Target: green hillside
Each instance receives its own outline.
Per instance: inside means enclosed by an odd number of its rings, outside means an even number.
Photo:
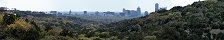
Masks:
[[[224,40],[224,1],[222,0],[207,0],[205,1],[201,1],[195,2],[192,4],[185,6],[176,6],[169,10],[162,10],[155,12],[150,13],[150,15],[132,19],[129,19],[113,23],[108,24],[104,24],[103,22],[96,21],[92,21],[75,17],[62,16],[58,16],[50,14],[46,14],[42,12],[24,11],[14,10],[1,10],[0,8],[0,40]]]
[[[224,33],[222,29],[224,29],[224,8],[224,2],[220,1],[207,0],[207,1],[194,2],[193,4],[182,7],[180,6],[173,7],[173,8],[167,11],[163,11],[163,10],[156,12],[154,12],[147,16],[142,17],[129,20],[126,20],[115,23],[109,24],[107,25],[110,27],[110,31],[115,33],[119,33],[119,35],[122,35],[130,38],[131,39],[137,40],[148,39],[166,40],[210,40],[214,39],[219,40],[223,40],[224,36]],[[215,30],[217,31],[214,31]]]

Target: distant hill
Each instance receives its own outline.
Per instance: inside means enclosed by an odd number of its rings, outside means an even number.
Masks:
[[[91,16],[79,15],[75,15],[75,17],[76,17],[88,20],[99,22],[104,24],[108,24],[111,23],[116,22],[127,19],[138,18],[136,17],[121,16]]]
[[[80,28],[91,28],[89,27],[99,28],[99,26],[104,25],[102,23],[90,20],[88,20],[76,17],[66,16],[57,16],[53,14],[46,14],[42,12],[37,12],[23,11],[16,11],[18,12],[14,12],[16,13],[20,16],[24,18],[27,18],[28,20],[32,20],[36,22],[38,25],[42,25],[42,27],[45,27],[50,29],[52,27],[59,27],[67,30],[74,31],[75,32],[80,30]]]
[[[222,29],[224,29],[224,3],[222,0],[214,1],[207,0],[207,1],[194,2],[193,4],[182,7],[183,6],[177,6],[167,11],[163,11],[155,12],[150,13],[150,15],[138,18],[128,20],[124,20],[116,23],[108,24],[107,27],[111,27],[107,29],[111,32],[118,33],[118,34],[124,36],[129,38],[127,39],[138,40],[148,39],[165,40],[215,40],[213,39],[219,40],[223,40],[224,37],[224,33]],[[217,30],[216,34],[215,32],[214,34],[214,30]]]

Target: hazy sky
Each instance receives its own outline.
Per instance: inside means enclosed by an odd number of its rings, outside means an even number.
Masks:
[[[101,11],[122,11],[123,8],[132,10],[136,10],[137,7],[140,6],[142,10],[142,12],[145,11],[150,11],[150,12],[154,11],[154,7],[155,3],[159,3],[160,5],[160,7],[167,7],[169,9],[173,7],[174,6],[184,6],[192,3],[196,1],[199,1],[197,0],[0,0],[0,6],[11,8],[16,8],[20,10],[24,10],[41,11],[53,11],[51,10],[60,11],[69,11],[71,9],[73,11]]]

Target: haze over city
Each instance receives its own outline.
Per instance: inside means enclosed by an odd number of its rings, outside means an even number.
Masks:
[[[155,3],[159,3],[160,7],[167,7],[167,9],[169,9],[173,7],[174,6],[184,6],[192,3],[196,1],[199,1],[197,0],[1,0],[1,2],[0,6],[11,8],[16,8],[20,10],[24,10],[39,11],[70,11],[68,10],[77,11],[94,11],[92,12],[97,11],[108,11],[121,12],[123,8],[127,9],[134,10],[139,6],[140,7],[142,11],[147,11],[151,12],[154,11],[154,7]]]

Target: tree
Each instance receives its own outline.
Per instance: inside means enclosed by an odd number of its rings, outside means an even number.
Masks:
[[[60,35],[60,33],[64,30],[58,27],[54,27],[50,30],[48,30],[48,34],[50,35],[54,35],[55,36]]]
[[[79,36],[78,34],[78,39],[81,40],[92,40],[89,38],[85,37],[85,34],[80,34]]]
[[[217,0],[205,0],[206,2],[210,2],[215,3],[219,1]]]
[[[224,2],[224,0],[217,0],[223,2]]]
[[[216,39],[217,40],[224,40],[224,33],[219,33],[216,35],[215,36],[214,40]]]
[[[16,16],[9,14],[5,14],[3,17],[3,24],[8,25],[14,23],[15,20],[17,19]]]
[[[156,40],[156,36],[146,36],[145,35],[144,40]]]
[[[8,8],[4,7],[0,7],[0,12],[4,12],[7,11]]]
[[[174,12],[177,12],[183,10],[183,7],[179,6],[176,6],[170,9],[171,10]]]
[[[7,30],[5,31],[6,35],[6,37],[10,37],[23,40],[37,40],[41,38],[42,38],[42,32],[41,34],[42,30],[41,32],[40,28],[36,28],[32,26],[33,25],[26,22],[22,19],[18,19],[20,20],[15,20],[15,23],[13,24],[8,25],[7,29],[6,27]]]

